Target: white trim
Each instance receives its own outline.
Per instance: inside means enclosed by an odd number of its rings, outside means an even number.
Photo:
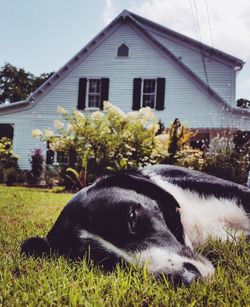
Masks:
[[[140,104],[140,108],[144,107],[143,104],[143,96],[146,95],[154,95],[154,100],[153,107],[150,107],[155,110],[156,109],[156,105],[157,91],[157,79],[159,78],[155,77],[149,78],[145,77],[147,78],[141,78],[141,91]],[[145,80],[155,80],[155,88],[154,93],[147,94],[147,92],[145,95],[143,91],[144,83]]]
[[[85,110],[90,110],[90,111],[94,110],[98,110],[100,109],[101,99],[101,92],[102,84],[101,79],[103,78],[99,77],[89,77],[88,79],[87,77],[86,93],[85,102],[86,100],[86,105]],[[89,92],[90,80],[100,80],[100,93],[90,93],[94,95],[100,94],[99,95],[99,107],[97,107],[89,106]]]

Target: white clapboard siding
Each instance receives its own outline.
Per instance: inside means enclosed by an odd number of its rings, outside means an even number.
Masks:
[[[20,158],[19,163],[22,168],[30,168],[29,158],[31,149],[39,147],[46,151],[46,145],[31,137],[31,133],[33,129],[53,128],[53,123],[55,119],[61,119],[60,115],[56,113],[57,106],[62,106],[71,112],[77,105],[78,87],[79,77],[105,77],[110,79],[109,96],[110,102],[121,108],[123,111],[128,112],[132,111],[133,79],[138,77],[147,78],[154,78],[161,77],[166,78],[165,107],[165,111],[157,111],[157,116],[168,126],[177,117],[190,128],[213,128],[250,126],[249,118],[240,120],[240,117],[235,115],[234,119],[229,115],[224,115],[221,105],[209,96],[178,66],[168,59],[140,36],[138,32],[128,25],[122,25],[108,37],[86,58],[82,61],[71,71],[55,86],[35,103],[33,107],[24,111],[20,111],[14,112],[4,115],[0,113],[0,123],[7,123],[14,124],[14,151]],[[117,48],[124,42],[129,48],[129,58],[117,58]]]
[[[123,25],[109,37],[98,47],[82,62],[45,96],[39,102],[32,110],[40,114],[52,114],[55,110],[57,105],[62,105],[68,109],[76,108],[77,103],[78,83],[79,77],[106,77],[110,78],[110,83],[109,100],[127,112],[131,111],[132,104],[133,78],[140,77],[147,77],[151,78],[166,77],[166,111],[160,112],[163,119],[171,119],[177,116],[192,122],[193,115],[200,115],[209,112],[213,115],[219,116],[220,108],[217,103],[212,101],[202,90],[198,88],[194,81],[179,68],[153,48],[145,41],[129,26]],[[117,47],[122,43],[126,43],[129,48],[129,58],[116,58]],[[201,118],[200,124],[204,125],[204,119]],[[190,112],[186,111],[187,105]],[[192,116],[188,116],[191,112]]]
[[[163,36],[150,30],[148,30],[154,38],[161,42],[161,44],[168,48],[173,54],[177,57],[194,72],[206,83],[211,87],[226,101],[233,106],[235,103],[235,73],[233,67],[225,64],[221,60],[211,56],[202,56],[200,52],[196,49],[191,47],[186,44],[178,42],[172,38],[169,38],[165,35]]]

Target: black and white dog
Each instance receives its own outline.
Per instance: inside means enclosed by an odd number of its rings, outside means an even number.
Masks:
[[[214,268],[209,260],[196,252],[195,248],[210,238],[225,240],[232,238],[231,234],[236,237],[242,234],[250,235],[250,190],[240,185],[195,171],[179,167],[163,165],[150,166],[132,173],[121,173],[99,179],[92,185],[79,191],[65,207],[47,236],[42,239],[37,237],[26,240],[22,245],[22,251],[27,255],[38,256],[52,252],[69,257],[73,259],[82,258],[88,255],[93,261],[108,270],[113,269],[120,262],[146,265],[148,271],[156,275],[164,274],[175,284],[183,283],[189,284],[199,277],[208,278],[214,273]]]

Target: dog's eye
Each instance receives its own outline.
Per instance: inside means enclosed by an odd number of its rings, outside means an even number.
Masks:
[[[138,215],[136,210],[134,209],[133,209],[129,212],[128,219],[128,226],[130,233],[134,234],[136,233],[135,229],[136,227],[137,217]]]

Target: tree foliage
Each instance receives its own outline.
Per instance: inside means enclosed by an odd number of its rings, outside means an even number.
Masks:
[[[0,70],[0,104],[8,101],[11,103],[25,99],[50,77],[52,73],[44,73],[39,76],[35,76],[29,72],[27,72],[22,68],[18,68],[8,63],[6,63]]]
[[[250,100],[244,99],[245,98],[241,98],[237,100],[236,103],[237,106],[242,108],[249,109],[250,107]]]

